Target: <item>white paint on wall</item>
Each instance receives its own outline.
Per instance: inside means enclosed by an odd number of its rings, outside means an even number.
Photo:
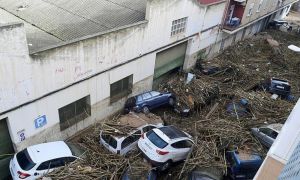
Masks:
[[[282,129],[268,153],[270,155],[276,156],[278,158],[285,162],[288,160],[292,153],[295,148],[299,142],[300,140],[300,123],[299,119],[300,115],[300,100],[298,100],[298,102],[289,116]]]

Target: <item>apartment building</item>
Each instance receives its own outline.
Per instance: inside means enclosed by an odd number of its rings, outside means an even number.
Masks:
[[[214,56],[227,47],[236,42],[249,37],[262,30],[270,19],[285,15],[294,1],[288,0],[279,3],[269,0],[264,0],[259,2],[238,0],[162,0],[88,0],[84,1],[76,0],[69,1],[65,0],[56,1],[50,0],[12,0],[0,2],[0,132],[0,146],[5,148],[0,149],[0,154],[9,154],[33,144],[67,138],[91,125],[104,119],[122,109],[125,100],[130,96],[152,89],[168,74],[179,69],[187,71],[195,65],[197,57],[200,53],[209,58]]]

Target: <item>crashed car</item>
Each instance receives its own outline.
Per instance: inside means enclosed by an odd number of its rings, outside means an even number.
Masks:
[[[269,125],[257,128],[252,128],[251,131],[254,136],[264,145],[269,148],[270,148],[280,132],[282,127],[283,127],[283,124],[271,124]]]
[[[173,126],[163,126],[165,127],[156,128],[146,133],[142,134],[142,136],[138,142],[138,147],[139,149],[147,160],[160,171],[164,171],[170,167],[172,163],[178,162],[186,159],[194,144],[192,140],[190,135],[180,130]]]
[[[138,112],[142,112],[146,114],[150,112],[151,109],[157,108],[163,105],[167,105],[174,106],[175,102],[175,97],[172,93],[166,92],[162,93],[162,92],[153,91],[149,91],[130,98],[126,101],[124,110],[128,113],[128,112],[133,111]]]
[[[223,174],[222,170],[212,167],[208,168],[196,168],[191,172],[189,173],[188,180],[222,180],[223,178]]]
[[[112,153],[123,155],[136,148],[137,142],[141,136],[142,133],[145,133],[155,128],[161,127],[163,126],[163,122],[161,118],[155,115],[150,113],[146,115],[142,113],[137,113],[131,112],[128,114],[124,115],[118,119],[114,123],[115,127],[111,124],[115,130],[115,133],[109,133],[105,131],[105,129],[100,131],[100,144],[101,144]],[[123,127],[123,130],[118,130],[118,127]]]
[[[235,150],[231,151],[227,151],[226,153],[227,171],[227,175],[229,179],[238,180],[240,180],[253,179],[255,175],[260,167],[263,161],[263,159],[259,155],[252,153],[248,154],[250,153],[239,152]]]
[[[30,180],[34,180],[40,178],[58,168],[64,166],[68,163],[70,163],[84,156],[84,151],[78,146],[74,144],[66,143],[62,141],[55,141],[57,142],[52,142],[34,145],[30,146],[19,152],[15,154],[10,163],[10,170],[13,180],[26,179]]]
[[[146,172],[141,172],[137,170],[135,172],[135,169],[129,168],[123,173],[123,174],[121,178],[121,180],[156,180],[158,175],[156,171],[152,169]]]
[[[275,20],[271,21],[268,25],[268,28],[277,29],[278,29],[282,26],[288,26],[288,22],[285,20],[273,19]]]
[[[276,78],[272,78],[268,80],[267,80],[265,84],[264,83],[264,88],[269,92],[273,94],[275,94],[279,95],[283,97],[286,97],[290,95],[291,91],[291,87],[288,81]]]
[[[236,102],[236,101],[231,102],[226,105],[226,112],[230,114],[231,116],[235,116],[244,117],[250,114],[250,110],[248,106],[249,106],[249,101],[246,99],[243,98],[241,99],[240,100]]]

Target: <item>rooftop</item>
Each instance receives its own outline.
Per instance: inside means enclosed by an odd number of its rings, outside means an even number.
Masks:
[[[61,141],[57,141],[55,142],[44,143],[40,144],[31,146],[27,148],[29,154],[33,162],[38,163],[47,161],[53,159],[69,156],[73,156],[70,149],[65,142]]]
[[[131,112],[128,114],[124,115],[117,119],[104,123],[109,126],[107,128],[105,125],[104,132],[106,134],[112,134],[116,137],[123,137],[125,133],[126,134],[130,134],[133,131],[148,124],[151,125],[160,126],[158,125],[163,125],[163,121],[160,117],[150,113],[146,115],[142,113],[137,113]],[[113,132],[109,131],[113,126]]]
[[[91,35],[104,32],[124,26],[136,23],[145,19],[146,4],[146,0],[71,0],[9,0],[0,0],[0,23],[23,22],[25,27],[29,49],[31,53],[62,43],[85,37]]]

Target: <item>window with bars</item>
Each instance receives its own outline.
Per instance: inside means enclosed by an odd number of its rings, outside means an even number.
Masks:
[[[132,89],[133,75],[128,76],[110,85],[110,101],[111,103],[115,102],[124,97],[132,93]]]
[[[90,96],[86,96],[86,97],[80,99],[74,102],[59,109],[60,129],[63,130],[64,130],[87,118],[87,117],[91,116],[91,109],[90,100]]]
[[[182,18],[177,20],[175,20],[172,22],[171,35],[172,36],[182,33],[184,33],[186,29],[187,23],[188,18],[186,17]]]

